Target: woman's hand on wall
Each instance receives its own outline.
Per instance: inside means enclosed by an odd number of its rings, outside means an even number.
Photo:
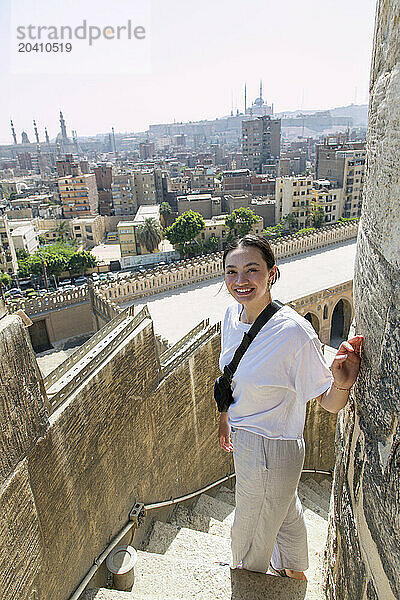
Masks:
[[[318,397],[317,400],[324,409],[332,413],[338,413],[347,403],[350,389],[356,380],[359,371],[360,363],[360,354],[363,336],[358,335],[341,344],[331,366],[331,370],[334,378],[334,382],[329,390]]]
[[[364,336],[358,335],[346,341],[342,342],[334,359],[331,366],[331,370],[334,377],[334,384],[341,388],[350,388],[355,382],[359,371],[360,363],[360,354],[363,337]]]
[[[223,411],[220,415],[220,420],[218,436],[219,436],[219,444],[221,448],[227,452],[233,451],[233,447],[231,439],[231,428],[228,422],[228,413]]]

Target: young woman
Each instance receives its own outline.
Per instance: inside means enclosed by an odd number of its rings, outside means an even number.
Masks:
[[[323,408],[335,414],[346,405],[350,388],[354,384],[359,370],[362,336],[356,336],[341,345],[329,370],[321,351],[321,344],[311,324],[290,307],[284,305],[261,329],[241,359],[232,381],[233,402],[228,411],[220,414],[219,446],[227,452],[233,451],[236,476],[236,511],[231,533],[233,566],[266,573],[270,565],[281,575],[306,581],[304,572],[308,567],[307,536],[301,503],[296,493],[303,465],[305,449],[303,435],[307,401],[315,397]],[[222,331],[221,370],[230,362],[245,333],[264,308],[272,301],[270,287],[280,277],[273,253],[267,241],[260,237],[250,234],[230,244],[225,251],[223,261],[226,287],[236,301],[226,311]]]

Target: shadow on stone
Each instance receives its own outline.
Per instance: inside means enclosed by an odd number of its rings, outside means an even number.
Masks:
[[[231,571],[231,600],[304,600],[306,596],[307,586],[307,582],[298,581],[290,578],[286,578],[258,573],[240,569],[235,569]]]

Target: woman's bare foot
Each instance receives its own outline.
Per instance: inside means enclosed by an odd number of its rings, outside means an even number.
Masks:
[[[303,581],[307,581],[307,579],[304,573],[305,572],[301,572],[288,569],[285,569],[285,571],[288,577]]]

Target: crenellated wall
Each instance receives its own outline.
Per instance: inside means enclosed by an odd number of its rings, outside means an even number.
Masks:
[[[399,365],[400,331],[400,90],[400,0],[378,0],[377,7],[370,89],[369,122],[367,141],[367,169],[362,212],[359,231],[354,283],[354,296],[356,332],[364,336],[361,370],[349,405],[339,414],[336,441],[337,456],[334,483],[334,500],[330,517],[328,543],[326,553],[326,577],[327,597],[331,600],[395,600],[400,598],[400,422],[400,374]]]

